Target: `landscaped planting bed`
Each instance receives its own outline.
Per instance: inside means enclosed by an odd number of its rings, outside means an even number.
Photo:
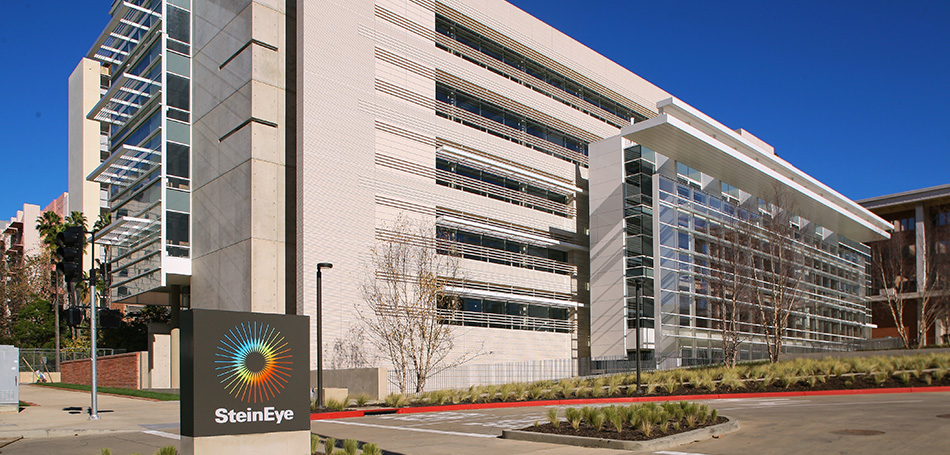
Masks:
[[[727,422],[726,418],[718,415],[717,410],[711,410],[705,405],[680,401],[682,402],[650,403],[621,406],[566,408],[561,419],[557,408],[550,408],[545,416],[545,423],[538,422],[533,426],[521,429],[523,431],[616,440],[643,441],[672,435]]]
[[[914,355],[814,359],[799,359],[774,363],[762,362],[740,364],[734,368],[716,367],[681,369],[646,373],[642,375],[642,390],[637,392],[634,372],[593,378],[570,378],[554,381],[477,386],[466,389],[440,390],[411,395],[405,394],[392,394],[385,398],[384,405],[390,408],[527,401],[536,401],[645,396],[650,397],[744,393],[788,392],[950,386],[950,353],[923,353]],[[356,406],[372,405],[363,396],[360,400],[350,399],[333,407],[340,409]]]
[[[670,370],[642,374],[642,395],[652,396],[699,395],[723,393],[739,393],[865,389],[909,387],[950,386],[950,353],[923,353],[914,355],[813,359],[799,359],[774,363],[765,362],[741,364],[734,368],[716,367]],[[466,389],[432,391],[410,396],[395,394],[388,396],[385,403],[390,407],[443,405],[452,404],[521,401],[529,401],[637,396],[634,373],[628,373],[594,378],[571,378],[559,380],[470,387]]]

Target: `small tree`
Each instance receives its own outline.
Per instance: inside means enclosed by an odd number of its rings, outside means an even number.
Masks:
[[[761,215],[759,225],[761,229],[758,241],[753,242],[755,251],[755,277],[758,282],[755,288],[755,301],[766,343],[770,361],[774,363],[779,360],[791,314],[799,307],[804,295],[803,285],[805,273],[803,248],[796,244],[793,222],[794,204],[788,190],[783,187],[775,186],[769,198],[769,210]]]
[[[456,335],[453,325],[445,324],[459,305],[458,298],[446,291],[447,284],[459,280],[459,258],[438,246],[435,230],[401,215],[393,225],[378,231],[376,246],[371,249],[368,270],[360,286],[366,307],[357,306],[357,311],[375,347],[392,363],[400,392],[405,393],[414,381],[416,393],[424,390],[427,379],[444,370],[461,364],[473,357],[472,353],[454,354]]]
[[[752,285],[751,270],[752,254],[747,248],[750,238],[747,228],[741,227],[739,222],[715,226],[710,233],[715,240],[710,246],[710,266],[709,270],[712,316],[716,319],[715,326],[720,333],[725,365],[731,368],[737,364],[740,345],[746,337],[741,330],[741,323],[748,312],[747,308],[752,295]]]
[[[950,260],[950,233],[944,228],[937,227],[925,237],[923,252],[917,252],[924,255],[923,261],[925,269],[922,279],[918,279],[919,296],[918,301],[918,349],[927,345],[927,333],[935,326],[937,321],[946,316],[950,305]]]
[[[893,232],[889,239],[873,243],[872,247],[871,268],[872,278],[876,288],[881,289],[882,296],[892,318],[898,335],[905,348],[910,348],[912,344],[910,338],[908,327],[904,325],[905,311],[912,306],[911,291],[916,287],[916,268],[913,256],[909,254],[908,234],[901,232]]]

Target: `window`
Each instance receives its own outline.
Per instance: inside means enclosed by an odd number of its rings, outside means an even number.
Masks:
[[[947,226],[950,222],[950,211],[941,211],[936,214],[935,224],[938,226]]]
[[[738,203],[740,199],[740,190],[737,188],[727,183],[723,182],[721,184],[721,189],[723,197],[727,200],[732,199],[734,203]]]
[[[915,230],[915,217],[910,217],[893,221],[894,225],[895,232],[900,232],[911,231]]]
[[[677,173],[679,178],[682,183],[688,183],[695,186],[699,187],[702,181],[701,172],[684,164],[680,162],[677,162]]]
[[[184,78],[170,73],[166,75],[167,95],[167,104],[172,107],[186,111],[190,111],[190,97],[189,80]]]
[[[441,15],[436,15],[436,31],[441,34],[497,60],[501,65],[487,65],[462,56],[465,59],[499,74],[530,86],[535,90],[563,103],[576,108],[570,101],[563,99],[554,91],[549,92],[542,87],[537,87],[507,68],[512,68],[530,75],[564,92],[569,93],[624,119],[634,119],[640,121],[645,119],[641,114],[587,88],[519,53],[481,35]],[[450,51],[445,46],[437,45],[441,50]],[[587,113],[598,118],[594,113]],[[619,127],[624,125],[613,125]]]
[[[167,164],[167,174],[185,178],[189,178],[189,167],[190,155],[188,146],[170,142],[166,142]]]
[[[528,118],[521,114],[499,107],[457,90],[437,81],[436,88],[436,100],[452,105],[492,121],[500,125],[505,125],[513,129],[526,132],[530,135],[583,155],[588,155],[588,145],[586,141],[574,137]],[[437,111],[438,115],[487,132],[496,136],[515,142],[522,143],[521,139],[512,137],[501,128],[497,129],[486,129],[453,116],[448,112]],[[524,143],[523,145],[530,147],[564,160],[578,164],[584,164],[577,162],[574,158],[564,155],[555,150]]]

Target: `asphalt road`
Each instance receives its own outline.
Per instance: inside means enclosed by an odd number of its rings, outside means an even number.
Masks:
[[[740,431],[719,438],[669,449],[667,452],[714,455],[739,454],[774,455],[811,453],[822,454],[883,454],[916,453],[923,454],[950,453],[950,418],[942,418],[937,415],[950,415],[950,393],[915,393],[785,398],[713,400],[706,402],[724,415],[739,419]],[[578,453],[626,453],[622,451],[569,448],[551,445],[497,439],[503,429],[524,427],[545,419],[546,408],[511,408],[479,411],[379,416],[331,421],[312,422],[312,432],[341,439],[352,438],[378,443],[381,447],[398,453],[428,455],[442,454],[531,453],[543,454]]]
[[[950,419],[939,415],[950,416],[950,393],[891,394],[755,399],[714,400],[706,402],[723,414],[740,420],[740,431],[720,438],[681,446],[654,453],[660,455],[714,455],[737,454],[773,455],[810,453],[823,454],[941,454],[950,452]],[[498,439],[503,429],[524,427],[545,419],[546,407],[391,415],[312,422],[312,432],[341,439],[353,438],[366,442],[377,442],[386,452],[418,455],[519,453],[544,455],[577,454],[617,454],[630,452],[602,449],[590,449]],[[164,428],[129,433],[52,438],[24,439],[0,448],[0,454],[41,454],[58,453],[98,455],[101,448],[110,448],[115,455],[141,454],[149,455],[166,445],[178,446],[177,429]]]

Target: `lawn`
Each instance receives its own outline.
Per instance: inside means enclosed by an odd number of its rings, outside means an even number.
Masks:
[[[181,398],[178,394],[134,389],[109,387],[97,387],[97,392],[116,395],[151,399],[161,401],[177,401]],[[90,391],[91,387],[89,385],[61,383],[37,383],[36,385],[47,387],[75,390]]]

